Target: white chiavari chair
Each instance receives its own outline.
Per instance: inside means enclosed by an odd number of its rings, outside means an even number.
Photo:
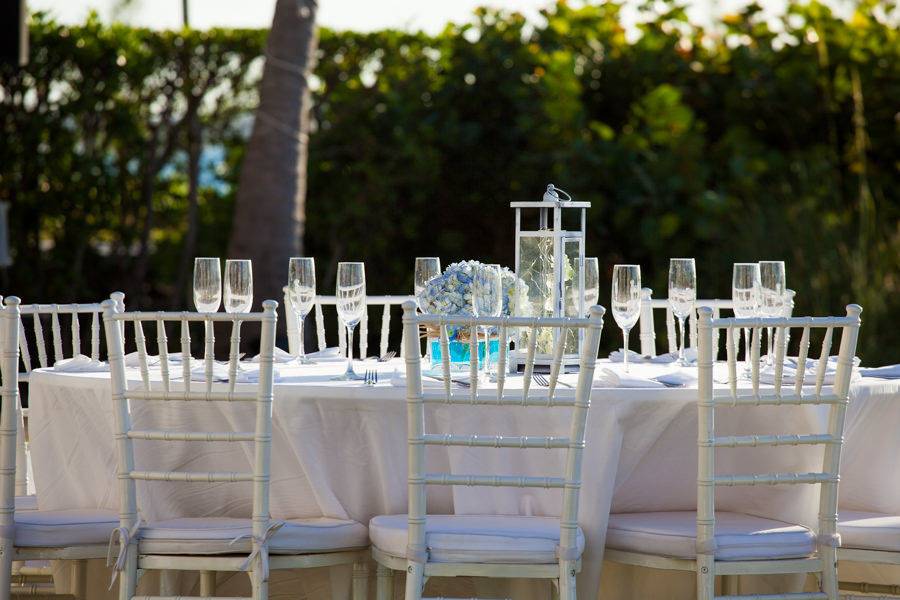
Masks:
[[[401,305],[408,300],[414,300],[413,296],[367,296],[366,301],[367,307],[381,307],[381,326],[379,334],[379,356],[383,356],[388,352],[392,309]],[[317,296],[315,301],[314,308],[317,346],[318,350],[324,350],[326,346],[326,332],[325,317],[323,307],[336,307],[336,300],[335,296]],[[291,305],[287,287],[283,287],[289,352],[295,356],[299,351],[299,325]],[[367,309],[359,325],[358,340],[359,357],[365,358],[368,350],[368,335],[369,313]],[[341,354],[346,354],[346,329],[335,314],[335,322],[337,327],[339,347]],[[404,355],[405,340],[401,337],[400,356]],[[311,322],[307,317],[306,326]]]
[[[50,511],[35,509],[22,511],[17,509],[15,500],[17,463],[16,456],[18,427],[16,422],[19,403],[19,367],[21,340],[20,300],[15,297],[7,297],[3,308],[0,335],[0,368],[2,372],[2,406],[0,410],[0,510],[0,599],[7,600],[11,594],[52,596],[57,594],[54,582],[26,583],[19,578],[48,574],[44,569],[25,566],[16,569],[16,581],[13,580],[13,562],[60,560],[71,560],[73,570],[70,589],[64,595],[82,600],[86,598],[86,559],[105,557],[108,534],[117,524],[116,515],[111,511],[85,509]]]
[[[639,320],[640,342],[641,354],[645,356],[657,356],[656,334],[654,310],[665,310],[666,335],[669,353],[678,353],[677,321],[666,298],[652,298],[652,288],[642,288],[642,296],[641,309]],[[697,299],[695,303],[695,311],[688,317],[686,325],[688,340],[687,348],[695,348],[697,336],[697,315],[696,310],[703,306],[713,308],[713,318],[719,319],[723,310],[733,311],[733,301],[729,299]],[[795,291],[786,289],[785,317],[791,317],[793,312]],[[717,332],[714,339],[715,349],[721,346],[721,332]],[[739,343],[739,339],[735,339],[735,343]]]
[[[417,315],[414,301],[404,303],[403,329],[408,348],[418,342],[420,325],[440,328],[444,389],[423,391],[421,359],[416,352],[406,354],[408,418],[408,515],[375,516],[369,524],[374,557],[378,564],[377,599],[392,599],[392,571],[406,571],[406,600],[421,599],[426,578],[462,576],[543,578],[554,581],[563,600],[575,600],[575,582],[585,541],[577,522],[585,426],[604,309],[592,306],[589,318],[482,318]],[[570,437],[495,436],[426,433],[425,428],[425,403],[461,405],[472,411],[477,405],[515,407],[571,408]],[[562,488],[561,517],[474,515],[426,515],[426,485]],[[429,445],[519,449],[558,449],[566,452],[564,477],[535,477],[511,475],[470,475],[426,472],[425,449]],[[500,352],[497,368],[497,390],[478,392],[477,365],[476,335],[471,335],[470,388],[462,393],[451,392],[447,326],[475,327],[480,326],[498,327]],[[531,386],[536,344],[529,345],[521,393],[504,393],[509,335],[519,326],[533,329],[529,339],[537,340],[536,328],[552,328],[559,334],[546,393],[535,393]],[[577,385],[572,396],[557,394],[564,343],[569,330],[586,330]]]
[[[845,414],[862,309],[857,305],[848,305],[846,317],[790,318],[712,319],[713,308],[699,308],[698,479],[697,511],[611,514],[607,534],[606,560],[650,568],[696,571],[699,600],[734,598],[765,600],[838,600],[836,561],[840,538],[836,529],[839,468]],[[820,485],[817,532],[796,524],[737,513],[716,510],[716,487],[798,484]],[[738,407],[776,406],[827,405],[830,409],[826,434],[794,434],[717,436],[714,411]],[[716,472],[716,449],[759,447],[817,445],[825,446],[821,471],[812,473],[724,474]],[[739,596],[739,582],[732,576],[771,574],[817,574],[819,591]],[[807,364],[811,329],[824,329],[824,337],[814,377],[807,381],[806,369],[798,368],[794,383],[787,388],[782,384],[785,359],[785,334],[790,327],[802,328],[798,364]],[[740,327],[753,328],[751,391],[738,390],[738,373],[734,337]],[[773,389],[760,388],[760,328],[773,326],[777,337]],[[721,329],[726,333],[728,389],[713,390],[714,332]],[[823,386],[835,328],[842,330],[837,369],[831,389]],[[724,595],[716,595],[716,575],[729,578],[721,584]]]
[[[841,538],[841,546],[838,550],[839,564],[856,563],[874,566],[900,567],[900,515],[895,515],[865,512],[840,511],[838,518],[837,530]],[[873,600],[893,598],[900,598],[900,584],[841,581],[838,587],[844,592],[857,592],[866,596],[850,594],[842,595],[846,600]]]
[[[135,596],[138,574],[146,569],[200,571],[200,597],[214,597],[216,571],[249,572],[253,600],[267,599],[269,569],[295,569],[341,565],[354,565],[353,599],[364,600],[366,592],[367,528],[354,521],[325,518],[272,520],[269,509],[274,372],[273,367],[277,301],[267,300],[261,313],[214,313],[118,312],[113,301],[104,302],[104,324],[109,349],[117,447],[120,514],[113,536],[119,544],[115,568],[121,575],[119,600],[192,600],[178,595]],[[248,483],[253,485],[252,518],[186,517],[144,523],[139,516],[146,513],[136,492],[136,481],[190,483]],[[255,428],[251,431],[177,431],[136,429],[132,420],[133,402],[146,401],[149,408],[160,405],[159,401],[249,403],[255,406]],[[253,470],[241,472],[149,471],[138,468],[149,453],[138,456],[136,440],[195,443],[226,442],[253,444],[248,454]],[[213,385],[214,355],[209,351],[203,360],[203,383],[191,385],[190,323],[227,322],[232,328],[228,373],[230,383]],[[235,386],[241,323],[258,322],[261,327],[258,382],[249,391]],[[132,322],[140,365],[141,382],[137,387],[128,385],[125,372],[123,324]],[[151,383],[143,325],[148,321],[156,323],[162,381]],[[182,358],[178,373],[168,373],[168,341],[165,334],[165,323],[178,324]]]

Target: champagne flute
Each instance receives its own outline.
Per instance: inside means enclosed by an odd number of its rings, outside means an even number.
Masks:
[[[224,306],[227,313],[245,313],[249,312],[252,304],[253,296],[252,273],[252,264],[250,260],[238,260],[231,259],[226,260],[225,273]]]
[[[739,318],[752,318],[758,314],[760,302],[760,271],[758,263],[734,263],[733,268],[732,298],[734,315]],[[751,368],[751,328],[743,328],[745,343],[745,374],[749,375]]]
[[[759,261],[760,277],[760,311],[763,316],[770,317],[782,317],[785,309],[786,281],[785,266],[783,261]],[[773,360],[774,342],[773,338],[774,328],[768,328],[767,333],[768,345],[767,364],[771,364]]]
[[[221,275],[221,270],[219,258],[211,257],[196,257],[195,261],[193,283],[193,292],[195,308],[199,312],[218,312],[222,294]]]
[[[599,303],[599,262],[597,257],[586,257],[584,260],[584,305],[585,317],[588,313],[590,308]]]
[[[366,308],[366,287],[364,262],[339,262],[337,271],[336,298],[337,311],[340,318],[347,328],[347,348],[348,356],[347,369],[343,375],[334,380],[360,380],[365,379],[356,374],[353,368],[353,331],[362,318]]]
[[[684,355],[686,338],[685,321],[693,310],[696,299],[696,283],[695,260],[691,258],[670,258],[668,297],[668,301],[674,315],[679,319],[681,342],[679,349],[679,363],[683,366],[687,365]]]
[[[623,352],[625,373],[630,369],[628,360],[630,331],[637,321],[640,313],[641,297],[641,277],[639,265],[615,265],[613,271],[611,302],[614,319],[623,332],[624,347]]]
[[[306,355],[304,345],[304,320],[313,308],[316,295],[315,263],[312,257],[294,257],[289,259],[288,296],[298,324],[298,347],[297,360],[302,364],[315,364]]]
[[[415,259],[414,282],[414,292],[420,312],[425,312],[422,305],[421,295],[429,281],[440,274],[441,270],[440,259],[437,257],[418,257]]]
[[[478,266],[473,281],[472,300],[473,316],[478,317],[499,317],[502,310],[502,280],[500,267],[496,264]],[[483,368],[485,375],[489,376],[490,348],[489,327],[484,325],[485,343],[485,357],[483,363]],[[479,335],[476,330],[475,335]]]

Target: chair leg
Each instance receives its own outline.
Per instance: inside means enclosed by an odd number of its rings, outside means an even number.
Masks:
[[[376,600],[393,600],[393,571],[379,563],[376,568],[376,576],[377,580],[376,591]]]
[[[0,600],[9,600],[11,594],[12,572],[12,559],[14,551],[14,545],[12,537],[5,539],[0,539]],[[10,533],[12,533],[12,527],[10,527]]]
[[[821,590],[827,594],[829,600],[838,600],[840,596],[837,572],[837,553],[836,548],[830,547],[820,547],[819,552],[821,553],[823,568],[821,575]]]
[[[87,560],[74,560],[72,567],[72,594],[76,600],[87,600]]]
[[[408,561],[405,594],[405,600],[421,600],[423,594],[424,582],[424,564],[411,561]]]
[[[560,565],[559,590],[559,596],[560,600],[576,600],[576,580],[575,561],[561,560]]]
[[[213,597],[216,592],[216,571],[200,571],[200,595],[204,597]]]
[[[709,555],[699,554],[697,557],[697,600],[714,600],[715,594],[714,557]]]
[[[369,571],[366,557],[361,557],[353,566],[352,593],[352,600],[367,600],[368,596],[368,581]]]
[[[137,544],[133,543],[128,551],[124,569],[120,576],[119,600],[131,600],[135,596],[138,576],[137,561]]]
[[[249,573],[251,581],[252,595],[252,600],[268,600],[268,581],[263,581],[260,563],[261,558],[257,557],[253,567]]]

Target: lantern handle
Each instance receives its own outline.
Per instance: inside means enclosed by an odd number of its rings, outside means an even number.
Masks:
[[[564,201],[572,201],[572,197],[569,193],[562,189],[554,186],[551,182],[547,187],[547,189],[543,196],[543,201],[548,202],[553,202],[561,200]],[[560,198],[560,193],[566,197],[564,198]]]

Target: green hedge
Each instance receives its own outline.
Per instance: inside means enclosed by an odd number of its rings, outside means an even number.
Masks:
[[[448,25],[442,34],[321,32],[310,155],[306,250],[320,260],[320,287],[330,289],[336,259],[365,259],[370,267],[369,288],[374,294],[409,290],[413,256],[440,255],[445,262],[470,257],[512,264],[514,223],[509,201],[538,199],[549,181],[594,204],[589,213],[588,251],[610,272],[613,262],[640,262],[646,284],[664,295],[668,256],[696,256],[702,297],[729,296],[731,262],[784,257],[800,313],[839,313],[850,300],[865,306],[860,352],[867,362],[897,362],[900,345],[900,205],[897,192],[900,167],[900,35],[890,24],[893,2],[861,3],[853,19],[841,21],[820,4],[794,4],[771,29],[754,4],[706,32],[688,23],[681,9],[670,3],[664,13],[648,13],[638,40],[627,39],[616,4],[574,8],[562,2],[546,10],[546,23],[530,25],[518,14],[481,9],[469,25]],[[237,177],[265,31],[158,32],[99,24],[95,18],[80,27],[63,27],[40,15],[32,23],[32,61],[25,71],[0,70],[0,117],[5,143],[0,146],[0,199],[12,199],[16,259],[7,288],[26,298],[96,298],[119,286],[144,304],[183,304],[184,290],[177,288],[186,213],[185,132],[179,121],[193,97],[210,157],[202,179],[200,253],[224,253]],[[147,283],[133,279],[144,254]],[[620,342],[610,327],[603,346]],[[606,279],[600,301],[609,299]]]

